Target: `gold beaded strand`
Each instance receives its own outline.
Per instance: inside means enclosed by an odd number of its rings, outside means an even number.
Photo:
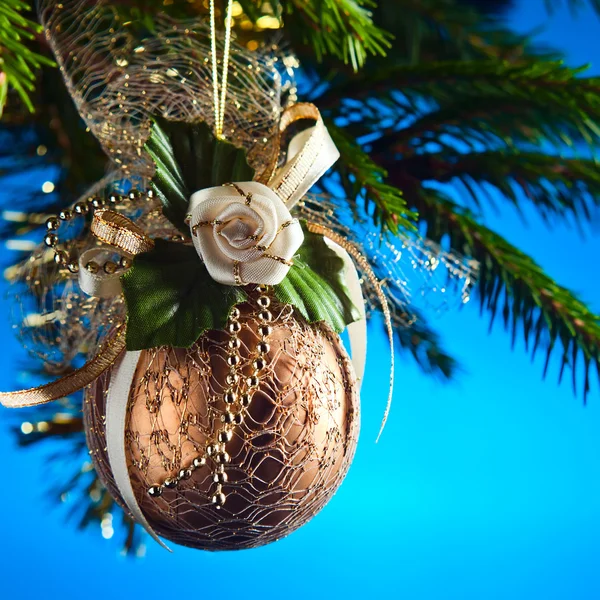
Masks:
[[[181,469],[176,477],[169,477],[162,483],[153,484],[148,490],[149,495],[156,498],[161,496],[165,488],[175,488],[179,482],[190,478],[194,470],[208,465],[209,460],[213,466],[212,477],[215,487],[209,501],[219,510],[226,504],[226,495],[222,486],[229,480],[226,470],[232,459],[227,450],[227,444],[232,440],[235,427],[243,423],[246,411],[250,407],[253,395],[259,387],[262,374],[267,365],[266,356],[270,350],[268,339],[272,332],[271,322],[273,317],[269,309],[271,303],[267,286],[259,286],[255,289],[261,294],[256,301],[258,306],[257,318],[260,322],[258,329],[259,340],[255,351],[250,358],[253,369],[252,375],[244,379],[241,375],[242,359],[239,351],[242,343],[239,334],[243,328],[239,320],[241,315],[240,311],[236,306],[232,310],[225,328],[230,337],[227,343],[227,361],[229,371],[225,379],[226,384],[222,398],[226,408],[221,417],[221,423],[206,444],[204,455],[195,458],[189,467]]]
[[[107,203],[104,199],[96,196],[76,203],[71,208],[63,209],[56,215],[50,216],[45,222],[47,232],[44,238],[45,245],[55,251],[54,262],[59,266],[74,274],[79,273],[79,264],[77,260],[71,258],[69,254],[61,247],[58,232],[62,224],[70,221],[75,217],[87,215],[89,212],[104,208]],[[118,263],[107,261],[103,264],[90,262],[84,267],[94,274],[103,269],[107,274],[112,274],[121,269],[128,269],[131,265],[129,257],[121,256]],[[148,189],[144,194],[138,190],[133,190],[126,195],[112,194],[108,197],[108,204],[113,205],[120,204],[125,200],[136,201],[144,197],[149,201],[154,200],[154,193],[152,189]]]

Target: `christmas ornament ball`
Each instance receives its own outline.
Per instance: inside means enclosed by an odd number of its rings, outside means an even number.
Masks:
[[[162,347],[141,352],[129,398],[125,437],[125,447],[132,486],[145,517],[158,534],[178,544],[206,550],[226,550],[256,547],[284,537],[308,521],[328,502],[345,476],[354,454],[359,428],[358,392],[353,368],[338,336],[324,323],[308,324],[290,308],[263,295],[236,307],[224,330],[206,332],[190,349]],[[110,379],[109,371],[88,388],[84,404],[84,421],[90,453],[99,476],[117,502],[123,505],[108,463],[103,415]]]

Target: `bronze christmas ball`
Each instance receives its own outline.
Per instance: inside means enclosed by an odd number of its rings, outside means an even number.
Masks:
[[[262,295],[238,307],[224,330],[206,332],[190,350],[165,347],[142,351],[130,394],[125,435],[126,452],[132,485],[144,516],[159,535],[178,544],[206,550],[226,550],[256,547],[281,538],[307,522],[328,502],[344,478],[354,454],[359,430],[359,406],[354,370],[338,336],[325,323],[307,324],[292,309]],[[124,506],[108,464],[104,426],[105,402],[110,376],[108,372],[88,389],[84,404],[84,419],[90,454],[100,478],[120,505]]]

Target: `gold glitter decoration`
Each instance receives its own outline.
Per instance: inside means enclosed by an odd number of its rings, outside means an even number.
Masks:
[[[327,325],[309,325],[295,318],[291,307],[279,305],[263,294],[240,306],[227,331],[207,332],[190,350],[159,348],[142,352],[131,393],[125,436],[129,468],[136,497],[148,521],[159,534],[176,543],[209,550],[241,549],[262,545],[285,536],[313,517],[329,500],[345,476],[355,450],[359,424],[359,410],[354,371],[337,335]],[[121,504],[107,461],[103,414],[110,375],[105,375],[87,391],[84,407],[84,417],[91,455],[101,479]]]

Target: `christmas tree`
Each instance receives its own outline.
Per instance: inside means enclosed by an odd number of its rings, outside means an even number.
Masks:
[[[547,275],[535,261],[495,232],[480,215],[485,204],[503,202],[518,208],[526,202],[549,222],[570,219],[580,223],[589,220],[600,198],[600,177],[593,154],[599,132],[597,126],[600,98],[597,78],[586,77],[583,69],[566,67],[559,54],[507,29],[499,15],[511,3],[473,0],[364,1],[348,0],[259,2],[246,0],[232,4],[236,40],[252,51],[275,41],[300,64],[297,88],[289,92],[318,106],[341,156],[330,177],[318,184],[322,192],[333,193],[341,186],[352,207],[388,237],[419,229],[431,241],[479,263],[473,298],[480,303],[484,320],[501,319],[511,339],[522,337],[533,355],[545,352],[546,368],[554,356],[560,361],[560,377],[570,371],[573,389],[585,400],[590,389],[590,376],[599,366],[600,320],[577,296]],[[0,161],[10,166],[10,174],[45,168],[57,170],[52,189],[23,189],[18,215],[4,225],[5,237],[39,231],[49,213],[60,211],[103,176],[109,161],[80,118],[53,60],[33,9],[19,0],[10,0],[0,8]],[[414,358],[426,374],[451,379],[459,366],[421,312],[407,322],[403,303],[389,305],[402,359]],[[58,413],[51,407],[32,413],[17,433],[25,446],[57,435],[67,438],[77,452],[84,446],[78,402],[69,399]],[[164,12],[177,19],[198,19],[207,16],[205,2],[134,1],[114,3],[114,8],[142,43],[153,31],[157,17]],[[81,525],[103,519],[112,508],[112,499],[86,466],[65,483],[61,492],[83,491]],[[126,548],[136,547],[133,523],[126,518]]]

